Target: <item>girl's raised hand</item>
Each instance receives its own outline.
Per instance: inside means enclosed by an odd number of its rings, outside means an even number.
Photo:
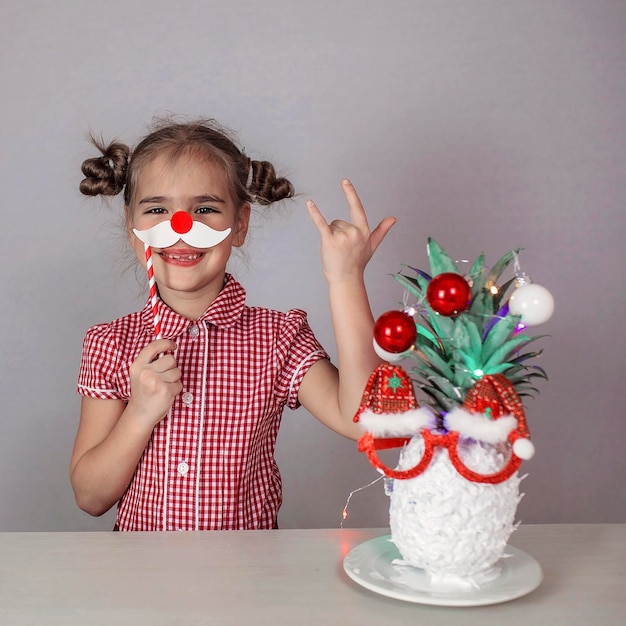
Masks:
[[[156,425],[168,412],[177,396],[182,391],[181,372],[172,353],[176,348],[176,344],[172,341],[165,339],[159,339],[150,343],[140,352],[130,368],[131,397],[128,404],[134,414],[144,420],[152,426]]]
[[[384,238],[397,219],[393,217],[386,217],[378,224],[374,230],[370,230],[364,208],[354,187],[349,180],[343,179],[342,185],[350,211],[350,222],[338,219],[328,223],[312,199],[307,202],[307,208],[310,216],[321,236],[322,256],[322,266],[324,274],[329,283],[361,278],[365,267]]]

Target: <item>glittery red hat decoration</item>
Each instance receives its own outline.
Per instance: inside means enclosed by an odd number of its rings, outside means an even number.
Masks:
[[[367,432],[358,440],[358,450],[366,453],[370,462],[387,476],[405,479],[404,472],[389,469],[378,457],[376,450],[403,446],[415,435],[425,428],[435,427],[436,419],[428,408],[419,408],[410,378],[402,367],[385,363],[378,366],[370,376],[358,410],[353,420],[361,424]]]
[[[372,373],[365,388],[359,408],[354,418],[354,422],[359,422],[361,415],[368,410],[376,414],[395,414],[402,413],[418,407],[411,380],[406,372],[400,365],[381,364]]]
[[[513,452],[519,459],[530,459],[534,453],[534,446],[530,440],[523,405],[512,383],[503,374],[485,375],[468,391],[462,408],[455,409],[445,416],[444,425],[449,430],[458,432],[461,436],[492,444],[503,442],[508,439],[513,447]]]

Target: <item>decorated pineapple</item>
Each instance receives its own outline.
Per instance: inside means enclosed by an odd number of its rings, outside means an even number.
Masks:
[[[374,347],[386,362],[372,373],[355,419],[366,431],[359,441],[359,450],[366,453],[371,463],[393,483],[390,492],[390,535],[406,564],[423,569],[436,587],[476,587],[499,576],[497,564],[515,527],[515,516],[520,497],[518,468],[534,454],[521,399],[535,392],[534,378],[547,378],[543,369],[531,362],[541,353],[526,349],[536,338],[521,332],[527,327],[549,320],[553,309],[552,295],[544,288],[531,282],[519,269],[518,249],[508,253],[490,269],[485,266],[484,254],[478,257],[464,277],[455,263],[432,238],[428,243],[430,274],[417,269],[394,276],[416,301],[402,311],[389,311],[377,320],[374,331]],[[381,449],[401,447],[400,459],[392,469],[378,456]],[[500,278],[513,261],[516,275],[500,285]],[[395,362],[409,358],[413,363],[410,375]],[[427,399],[420,408],[414,392],[415,385]]]

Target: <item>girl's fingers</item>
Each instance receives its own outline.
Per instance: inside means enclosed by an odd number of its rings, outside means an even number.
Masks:
[[[174,342],[168,339],[159,339],[152,342],[142,349],[138,355],[136,360],[144,364],[148,364],[155,360],[161,354],[175,351],[177,346]]]
[[[314,224],[322,236],[330,232],[330,227],[326,220],[318,208],[313,200],[309,200],[305,203],[310,216]]]
[[[382,220],[375,229],[371,232],[370,239],[371,246],[372,252],[374,252],[387,234],[391,228],[396,222],[396,217],[387,217]]]
[[[306,206],[312,220],[320,233],[324,237],[331,235],[335,231],[348,229],[353,226],[359,230],[370,241],[372,252],[377,248],[396,221],[395,217],[388,217],[382,220],[374,230],[370,231],[366,213],[356,190],[349,179],[342,179],[342,186],[350,211],[350,223],[343,220],[335,220],[329,224],[320,211],[313,200],[308,200]]]
[[[162,373],[173,370],[177,369],[177,364],[175,359],[172,354],[167,354],[162,357],[155,360],[151,363],[151,366],[156,373]]]
[[[179,382],[182,374],[178,368],[174,368],[165,372],[161,375],[164,382],[169,383],[175,383]]]
[[[348,179],[343,179],[342,184],[343,190],[347,200],[350,211],[351,222],[360,229],[369,231],[369,226],[364,208],[357,193],[355,188]]]

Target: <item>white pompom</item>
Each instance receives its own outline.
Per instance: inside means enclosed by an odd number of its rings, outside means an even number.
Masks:
[[[533,443],[529,439],[525,438],[518,438],[513,444],[513,451],[515,455],[521,459],[525,460],[529,460],[534,456],[535,452],[535,448]]]

